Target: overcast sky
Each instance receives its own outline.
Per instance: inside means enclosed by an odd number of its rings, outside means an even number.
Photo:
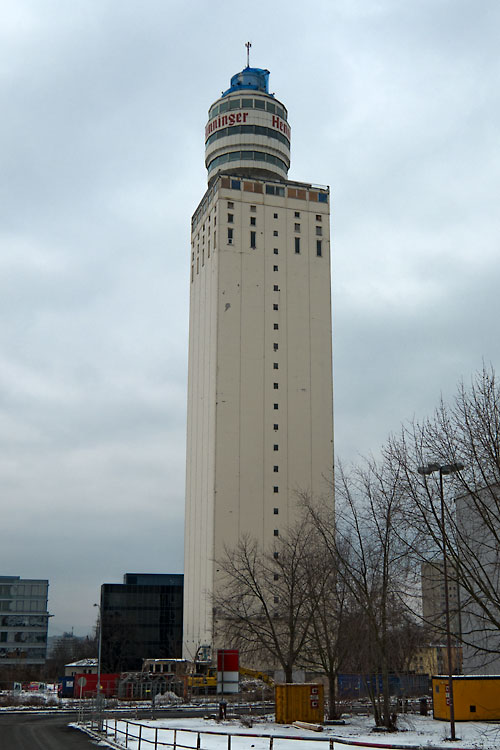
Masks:
[[[101,582],[120,582],[124,572],[182,572],[190,218],[206,188],[204,133],[208,108],[246,63],[244,42],[252,41],[251,64],[271,70],[270,87],[288,108],[292,132],[292,178],[332,186],[335,413],[336,456],[348,460],[373,451],[407,418],[424,415],[486,362],[500,368],[499,303],[499,178],[500,4],[495,0],[319,0],[312,4],[293,0],[249,3],[154,0],[1,0],[0,51],[0,339],[0,574],[49,578],[52,635],[71,628],[85,634],[94,623]]]

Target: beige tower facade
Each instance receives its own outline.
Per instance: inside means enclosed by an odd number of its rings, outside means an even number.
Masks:
[[[231,79],[231,87],[210,109],[205,135],[209,187],[192,218],[185,544],[184,657],[193,659],[201,646],[213,646],[212,594],[218,587],[217,561],[245,535],[252,536],[267,550],[298,516],[298,495],[304,492],[317,496],[329,493],[333,462],[333,418],[329,216],[329,189],[287,180],[290,157],[290,129],[286,109],[267,89],[268,71],[248,67]]]

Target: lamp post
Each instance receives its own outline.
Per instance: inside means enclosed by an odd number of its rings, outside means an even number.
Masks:
[[[96,695],[97,711],[98,731],[102,731],[101,693],[101,663],[102,641],[102,621],[101,608],[99,604],[95,603],[94,606],[98,607],[99,615],[99,626],[98,649],[98,665],[97,678]]]
[[[418,467],[417,472],[425,477],[430,475],[435,472],[439,472],[439,480],[441,511],[441,529],[443,553],[443,573],[445,596],[445,621],[447,644],[448,676],[449,705],[450,709],[450,740],[456,740],[453,688],[453,674],[451,640],[450,621],[449,598],[447,563],[447,548],[445,528],[445,510],[443,480],[443,476],[458,472],[464,468],[464,464],[458,463],[446,464],[442,465],[437,463],[430,463],[426,466]]]

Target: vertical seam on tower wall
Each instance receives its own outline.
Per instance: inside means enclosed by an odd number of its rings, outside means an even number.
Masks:
[[[310,474],[310,493],[312,500],[313,488],[313,460],[314,455],[313,442],[313,407],[312,390],[313,386],[312,377],[312,331],[311,327],[312,323],[311,316],[311,254],[314,244],[310,241],[312,229],[311,225],[312,215],[309,202],[307,205],[308,227],[308,231],[307,235],[308,241],[306,250],[307,250],[308,289],[308,308],[309,330],[309,340],[308,344],[309,348],[309,429],[310,435],[309,446],[310,456],[309,460]],[[314,221],[314,227],[316,222]]]
[[[272,314],[272,304],[271,297],[267,289],[267,257],[266,252],[268,243],[266,239],[267,223],[266,207],[263,199],[262,207],[263,215],[263,229],[262,233],[263,241],[263,252],[262,256],[263,268],[263,301],[264,305],[263,318],[263,348],[262,371],[262,385],[264,391],[262,401],[262,424],[264,432],[264,438],[262,442],[262,472],[261,476],[262,488],[262,539],[265,539],[267,510],[268,505],[268,501],[266,489],[266,470],[270,464],[266,461],[266,447],[274,444],[274,436],[271,444],[269,441],[270,432],[269,434],[266,424],[266,365],[272,377],[274,373],[269,367],[272,363],[273,359],[266,356],[267,352],[267,327],[270,322],[274,318]]]
[[[241,531],[241,450],[242,428],[242,375],[243,371],[242,352],[242,311],[243,307],[242,303],[243,291],[243,259],[244,255],[243,248],[244,239],[243,234],[243,218],[242,216],[244,207],[243,198],[243,193],[241,193],[239,199],[240,208],[239,211],[239,232],[240,240],[239,263],[239,277],[240,281],[239,288],[239,366],[238,389],[238,492],[238,540],[240,539]]]
[[[214,312],[215,316],[215,345],[214,349],[215,353],[214,382],[214,397],[215,405],[213,439],[214,444],[213,457],[212,517],[211,521],[212,525],[212,534],[214,559],[212,563],[212,575],[210,583],[213,592],[215,588],[216,569],[215,548],[215,520],[217,500],[217,442],[216,437],[217,433],[218,413],[218,373],[217,369],[218,353],[220,306],[219,293],[220,295],[220,269],[221,265],[219,251],[216,254],[217,263],[216,268],[215,303],[215,308]],[[222,186],[213,193],[219,195],[215,202],[220,206]],[[214,627],[214,618],[212,613],[212,632]],[[218,236],[220,237],[222,229],[219,226]],[[222,248],[222,241],[220,245]]]

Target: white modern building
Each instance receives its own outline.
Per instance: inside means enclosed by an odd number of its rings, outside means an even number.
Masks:
[[[461,634],[463,641],[463,661],[465,674],[494,675],[500,674],[500,550],[499,542],[500,530],[499,524],[500,512],[500,485],[495,483],[456,498],[457,545],[460,577]]]
[[[217,561],[246,534],[254,538],[267,550],[296,518],[299,493],[320,496],[332,493],[333,437],[332,348],[329,219],[329,188],[288,180],[291,131],[286,108],[268,89],[269,71],[248,67],[231,78],[231,86],[210,108],[205,133],[208,188],[193,216],[190,255],[190,317],[185,544],[184,657],[193,658],[200,647],[213,645],[212,592],[218,589]]]

